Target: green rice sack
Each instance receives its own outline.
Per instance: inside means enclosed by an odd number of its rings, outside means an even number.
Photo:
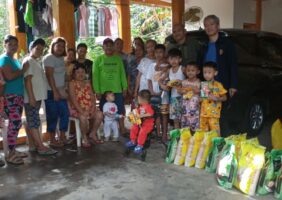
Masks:
[[[275,188],[274,195],[277,199],[282,200],[282,167],[281,167],[277,176],[276,182],[275,184]]]
[[[226,144],[223,148],[222,152],[220,156],[216,172],[216,178],[220,186],[226,189],[231,189],[235,180],[237,171],[238,163],[236,157],[236,147],[233,141],[227,139]]]
[[[214,173],[216,172],[216,169],[220,153],[222,150],[225,144],[225,142],[224,138],[220,137],[216,137],[218,138],[213,138],[212,142],[213,144],[206,161],[206,165],[205,169],[207,172]]]
[[[277,178],[279,171],[281,167],[282,150],[277,150],[273,149],[270,154],[267,154],[266,157],[267,160],[262,169],[261,172],[257,188],[257,194],[261,195],[265,195],[274,191],[275,187],[275,182]]]
[[[170,142],[169,142],[166,154],[166,157],[165,162],[168,163],[173,163],[176,155],[177,150],[178,140],[180,136],[180,130],[178,129],[174,129],[176,130],[173,130],[169,132],[170,136]]]

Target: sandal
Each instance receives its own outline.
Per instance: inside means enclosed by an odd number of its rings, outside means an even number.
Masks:
[[[20,165],[24,164],[24,162],[22,158],[17,156],[16,153],[12,153],[14,154],[10,155],[6,158],[6,162],[9,164],[16,165]]]
[[[64,144],[58,141],[54,141],[56,142],[50,142],[49,146],[56,148],[63,147],[64,145]]]
[[[39,155],[46,156],[51,155],[55,155],[53,154],[59,153],[57,151],[50,148],[51,149],[43,150],[39,150],[37,151]]]
[[[92,144],[104,144],[104,141],[103,140],[95,139],[92,138],[90,141]]]
[[[91,147],[91,144],[88,142],[82,142],[82,147],[87,148]]]
[[[15,154],[17,157],[24,158],[28,157],[28,154],[23,152],[18,152],[20,151],[15,150]]]

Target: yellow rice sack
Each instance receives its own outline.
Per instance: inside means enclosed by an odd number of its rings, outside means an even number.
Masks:
[[[208,156],[209,152],[212,147],[212,139],[216,137],[219,137],[219,135],[216,131],[212,131],[210,132],[206,132],[203,140],[201,144],[201,146],[198,155],[197,155],[195,167],[201,169],[205,168],[206,160]]]
[[[239,158],[237,174],[234,186],[244,193],[250,195],[255,195],[257,185],[260,173],[265,161],[265,157],[264,155],[265,151],[265,147],[260,146],[253,143],[249,141],[243,141],[241,144],[241,152]]]
[[[271,131],[272,143],[273,149],[282,149],[282,141],[281,143],[282,139],[282,120],[278,119],[277,119],[272,126]]]
[[[233,143],[235,144],[235,153],[237,161],[239,159],[239,155],[241,148],[241,142],[246,141],[247,135],[245,132],[244,134],[234,135],[232,135],[228,137],[225,139],[226,141],[230,140],[234,142]]]
[[[200,148],[202,141],[203,141],[205,132],[200,130],[197,130],[194,135],[195,136],[191,137],[188,150],[185,159],[185,166],[187,167],[191,167],[195,165],[196,158]]]
[[[185,161],[185,157],[189,146],[189,142],[191,137],[191,133],[189,128],[184,128],[180,130],[180,140],[178,144],[176,156],[174,162],[175,165],[183,165]]]

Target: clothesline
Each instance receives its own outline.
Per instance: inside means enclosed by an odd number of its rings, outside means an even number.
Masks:
[[[125,6],[129,4],[119,3],[108,3],[102,2],[88,1],[87,4],[90,5],[94,5],[92,6],[99,5],[124,5]]]

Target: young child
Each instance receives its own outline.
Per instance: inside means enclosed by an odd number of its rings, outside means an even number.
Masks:
[[[201,84],[201,91],[202,101],[201,105],[200,122],[200,129],[206,131],[216,131],[220,134],[220,127],[219,122],[222,105],[222,101],[223,102],[227,100],[227,92],[224,88],[222,84],[219,82],[215,81],[215,77],[218,73],[217,67],[216,63],[212,62],[208,62],[204,64],[203,69],[203,75],[206,82],[202,82]],[[204,88],[202,87],[205,83],[209,86],[207,87],[209,88],[204,91],[203,90]],[[204,93],[207,95],[202,95],[202,93]]]
[[[138,99],[139,107],[137,108],[137,112],[142,122],[141,125],[135,124],[131,127],[130,134],[130,141],[126,143],[127,148],[131,148],[135,147],[134,149],[134,153],[139,154],[143,153],[143,147],[146,141],[148,134],[153,130],[154,124],[154,111],[150,103],[150,97],[151,99],[150,91],[148,90],[141,90],[138,95]]]
[[[170,90],[171,88],[170,106],[169,110],[170,118],[174,123],[174,128],[180,128],[180,123],[182,112],[182,98],[181,94],[179,94],[176,88],[172,88],[167,86],[168,85],[161,84],[161,87],[165,90]],[[182,55],[180,50],[175,48],[171,49],[168,53],[168,60],[171,67],[169,70],[169,80],[172,81],[181,81],[185,79],[185,77],[183,73],[183,69],[184,70],[180,64],[182,60]]]
[[[161,139],[161,114],[160,110],[161,100],[161,91],[160,87],[159,82],[158,82],[161,77],[162,73],[163,73],[162,68],[168,66],[168,65],[165,58],[165,46],[161,44],[157,44],[159,45],[156,45],[155,50],[156,63],[152,64],[149,68],[147,73],[148,85],[149,90],[152,96],[151,97],[151,102],[154,109],[155,115],[157,133],[157,137]],[[166,117],[166,115],[163,116]]]
[[[111,91],[106,91],[104,94],[104,96],[107,102],[105,103],[103,107],[104,121],[104,131],[105,141],[109,141],[111,134],[112,131],[113,135],[112,141],[118,141],[119,135],[118,119],[124,116],[118,114],[118,110],[117,106],[114,102],[115,100],[115,96],[113,92]]]
[[[182,110],[183,110],[181,122],[182,128],[187,127],[189,127],[192,132],[194,132],[199,128],[200,114],[200,99],[199,95],[200,91],[200,87],[201,83],[199,78],[197,76],[199,75],[200,71],[198,66],[195,62],[191,62],[189,63],[188,63],[184,71],[187,78],[187,79],[183,80],[182,83],[182,87],[179,91],[182,95]]]

